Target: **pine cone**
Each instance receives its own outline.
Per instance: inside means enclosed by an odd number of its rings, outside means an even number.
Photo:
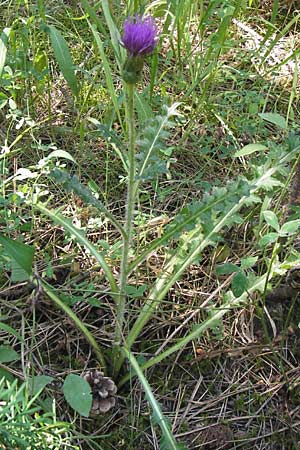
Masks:
[[[90,385],[92,389],[93,401],[91,410],[91,414],[102,414],[106,413],[115,406],[116,398],[115,400],[115,395],[117,391],[117,388],[113,380],[108,377],[105,377],[101,371],[95,370],[91,370],[84,373],[83,377]]]

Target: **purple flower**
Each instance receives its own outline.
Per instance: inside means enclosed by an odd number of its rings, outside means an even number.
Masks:
[[[158,31],[153,17],[147,17],[143,19],[142,16],[136,15],[125,20],[124,25],[124,33],[122,39],[122,44],[127,50],[130,56],[144,56],[148,55],[152,53],[157,43],[158,37],[157,35]]]

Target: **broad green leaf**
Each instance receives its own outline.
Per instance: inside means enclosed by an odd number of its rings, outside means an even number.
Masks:
[[[30,275],[18,264],[18,262],[13,259],[12,258],[11,265],[11,280],[14,284],[15,283],[26,281],[30,279]]]
[[[11,362],[19,359],[20,357],[18,353],[10,346],[2,345],[0,345],[0,362],[2,363]]]
[[[282,129],[286,130],[288,129],[287,125],[286,120],[284,117],[277,113],[260,113],[259,115],[262,119],[275,125]]]
[[[39,375],[32,377],[29,381],[29,386],[30,392],[32,396],[36,395],[37,393],[42,391],[54,378],[50,376],[44,375]]]
[[[225,263],[216,267],[216,274],[219,275],[229,274],[240,271],[240,269],[237,265],[230,263]]]
[[[61,33],[53,25],[47,26],[46,31],[49,32],[52,45],[55,57],[62,73],[70,88],[75,96],[77,96],[79,92],[79,89],[76,77],[73,63],[71,55],[69,49],[65,40]]]
[[[248,283],[247,281],[247,277],[245,275],[242,271],[240,271],[233,277],[231,285],[232,291],[235,297],[239,297],[246,291]]]
[[[251,257],[246,257],[241,259],[241,269],[243,269],[245,270],[250,268],[254,266],[258,259],[258,257],[253,257],[249,256]]]
[[[13,259],[18,265],[18,266],[26,272],[29,277],[32,272],[34,253],[35,250],[34,247],[28,245],[11,239],[0,234],[0,244],[4,246],[5,251],[9,257]]]
[[[66,400],[72,408],[84,417],[88,417],[92,406],[92,396],[91,387],[89,383],[83,378],[77,375],[73,374],[69,374],[66,378],[63,385],[63,392]]]
[[[7,370],[1,367],[0,368],[0,385],[3,379],[9,381],[7,382],[12,383],[15,379],[15,377]]]
[[[300,225],[300,219],[295,220],[289,221],[283,224],[279,232],[280,236],[284,236],[294,234],[299,229]]]
[[[248,144],[238,151],[234,153],[234,157],[239,157],[249,155],[255,152],[259,151],[263,151],[268,149],[269,148],[264,145],[256,143],[252,143],[254,144]]]
[[[264,218],[268,225],[269,225],[277,231],[279,231],[279,227],[280,228],[278,219],[276,215],[273,211],[268,210],[264,210],[263,213]]]
[[[264,247],[271,243],[274,243],[277,239],[279,235],[278,233],[272,232],[265,235],[261,238],[259,242],[259,246],[263,248]]]
[[[0,36],[0,79],[1,79],[3,71],[5,65],[7,50],[7,46],[9,37],[11,30],[11,28],[4,28],[4,29]]]

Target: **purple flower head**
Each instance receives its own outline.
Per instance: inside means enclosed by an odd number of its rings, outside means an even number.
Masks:
[[[152,53],[157,43],[158,37],[158,31],[153,17],[147,17],[143,19],[142,16],[136,15],[136,16],[127,18],[124,23],[124,33],[122,39],[122,43],[123,45],[131,56],[144,56],[148,55]]]

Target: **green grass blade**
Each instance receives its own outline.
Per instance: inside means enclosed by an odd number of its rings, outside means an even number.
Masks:
[[[170,450],[179,450],[179,447],[172,433],[168,422],[162,412],[159,404],[155,398],[152,391],[150,386],[141,369],[135,357],[130,351],[125,348],[123,348],[124,353],[128,359],[135,373],[138,377],[142,385],[146,395],[147,399],[151,405],[156,423],[160,426],[166,444],[166,448]]]
[[[79,88],[76,77],[75,73],[74,66],[70,52],[66,42],[60,31],[51,25],[46,27],[46,31],[49,31],[50,38],[54,53],[56,59],[61,71],[71,90],[76,97],[79,93]]]
[[[120,34],[118,29],[111,15],[109,4],[107,0],[102,0],[101,4],[106,22],[109,30],[112,45],[120,72],[121,72],[123,62],[125,58],[126,51],[120,45]],[[87,0],[81,0],[81,3],[86,12],[87,12],[94,23],[96,24],[100,31],[103,31],[103,24],[100,19],[95,10],[91,6]]]
[[[118,292],[118,287],[115,279],[113,275],[111,270],[107,264],[103,256],[96,248],[84,235],[82,231],[77,228],[69,221],[67,219],[56,212],[50,210],[40,203],[35,204],[36,208],[49,217],[55,222],[60,225],[66,230],[70,233],[75,236],[77,242],[78,242],[84,246],[98,262],[104,271],[107,279],[110,285],[111,290],[111,294],[115,299],[115,296]]]
[[[96,42],[103,64],[106,80],[106,82],[111,99],[120,124],[122,128],[124,128],[123,121],[121,117],[118,101],[114,86],[112,74],[107,57],[106,57],[101,39],[99,34],[92,24],[88,21],[90,27]]]

